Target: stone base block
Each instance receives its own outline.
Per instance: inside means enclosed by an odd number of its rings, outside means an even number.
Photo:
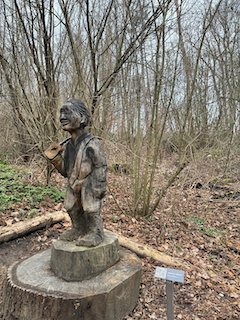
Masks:
[[[138,298],[141,275],[141,261],[133,254],[125,250],[119,250],[120,261],[116,264],[92,279],[80,282],[81,281],[68,282],[56,276],[50,268],[51,248],[27,259],[19,261],[10,267],[8,271],[8,276],[4,288],[4,314],[3,318],[6,320],[99,320],[122,320],[124,316],[131,312],[135,306]]]
[[[75,241],[72,242],[62,241],[61,240],[53,242],[52,246],[51,261],[51,268],[56,275],[68,281],[78,281],[87,280],[99,274],[115,264],[119,261],[119,247],[118,240],[115,234],[111,232],[106,231],[104,234],[104,238],[102,242],[96,247],[89,248],[85,247],[80,247],[75,245]]]

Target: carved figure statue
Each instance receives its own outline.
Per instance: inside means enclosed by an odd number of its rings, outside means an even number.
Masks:
[[[76,245],[81,246],[97,246],[103,239],[103,230],[102,219],[100,213],[103,199],[106,193],[107,184],[106,180],[107,166],[106,158],[98,138],[85,131],[85,128],[88,124],[90,115],[84,103],[76,99],[71,99],[64,104],[60,110],[60,121],[63,130],[67,131],[71,134],[71,138],[68,142],[63,156],[62,157],[63,146],[58,143],[53,143],[44,153],[57,169],[63,176],[68,178],[68,185],[65,200],[65,207],[72,221],[72,229],[65,231],[60,237],[61,240],[70,241],[76,240]]]

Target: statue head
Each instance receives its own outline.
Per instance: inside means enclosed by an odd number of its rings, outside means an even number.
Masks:
[[[80,128],[83,129],[88,125],[90,116],[89,112],[84,103],[79,100],[75,99],[70,99],[61,107],[60,112],[60,121],[62,125],[63,130],[71,132]]]

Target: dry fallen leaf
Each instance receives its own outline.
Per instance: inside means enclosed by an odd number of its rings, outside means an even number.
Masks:
[[[202,283],[201,280],[198,281],[194,284],[199,287],[201,287]]]

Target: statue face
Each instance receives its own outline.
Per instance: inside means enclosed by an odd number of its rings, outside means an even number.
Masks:
[[[73,132],[79,129],[80,129],[81,123],[83,123],[84,119],[84,117],[77,112],[71,108],[71,104],[70,104],[66,103],[68,104],[63,105],[61,109],[60,110],[60,119],[59,119],[61,123],[62,129],[65,131]]]

